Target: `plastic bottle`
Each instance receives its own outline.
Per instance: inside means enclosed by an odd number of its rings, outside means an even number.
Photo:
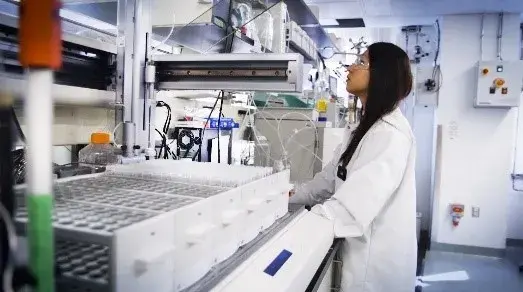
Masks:
[[[110,144],[110,134],[103,132],[95,132],[91,134],[91,143],[87,146],[79,151],[79,162],[82,163],[98,165],[103,165],[114,164],[118,163],[118,157],[115,151],[117,149]]]

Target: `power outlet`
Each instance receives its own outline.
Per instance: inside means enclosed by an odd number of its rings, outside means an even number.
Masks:
[[[472,207],[472,217],[476,218],[480,217],[480,208],[478,207]]]

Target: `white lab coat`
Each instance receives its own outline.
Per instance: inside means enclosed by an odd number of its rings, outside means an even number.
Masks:
[[[416,224],[415,155],[416,150],[414,138],[408,122],[398,108],[375,123],[363,138],[347,168],[346,181],[341,180],[337,175],[338,162],[342,152],[346,149],[350,139],[349,134],[337,149],[333,160],[308,183],[296,189],[296,194],[289,199],[291,203],[310,205],[316,205],[310,210],[333,221],[335,237],[346,239],[341,249],[343,262],[341,291],[346,292],[413,292],[415,288],[417,257]]]

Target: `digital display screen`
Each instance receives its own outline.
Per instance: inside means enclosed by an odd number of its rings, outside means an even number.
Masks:
[[[497,72],[503,72],[503,66],[499,65],[498,67],[497,65]]]

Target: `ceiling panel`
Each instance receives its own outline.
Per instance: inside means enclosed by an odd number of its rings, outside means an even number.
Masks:
[[[348,2],[339,2],[319,3],[314,5],[319,7],[320,11],[320,19],[337,19],[356,18],[360,18],[363,16],[363,12],[361,6],[359,2],[350,1]]]
[[[413,25],[433,25],[437,17],[435,16],[368,16],[364,18],[366,27],[397,27]]]
[[[390,16],[392,12],[392,9],[391,4],[389,0],[364,0],[366,1],[362,1],[362,9],[365,16]]]
[[[352,2],[361,2],[358,0],[306,0],[305,3],[310,4],[327,3],[336,3],[345,2],[343,3]]]
[[[419,16],[457,14],[492,12],[512,12],[523,13],[523,0],[365,0],[363,2],[364,12],[366,16],[382,16],[386,15],[393,16]]]

